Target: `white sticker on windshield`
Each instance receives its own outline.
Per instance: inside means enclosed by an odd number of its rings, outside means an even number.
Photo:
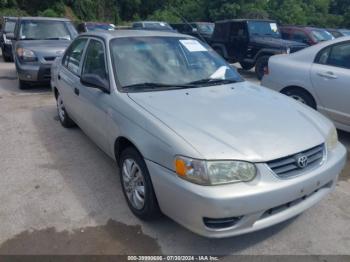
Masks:
[[[208,51],[201,43],[196,40],[180,40],[180,42],[188,51],[193,52],[203,52]]]
[[[274,32],[277,32],[278,30],[277,24],[275,23],[270,23],[271,30]]]

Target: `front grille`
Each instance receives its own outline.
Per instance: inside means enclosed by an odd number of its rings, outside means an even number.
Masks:
[[[275,174],[281,178],[290,178],[298,175],[302,172],[306,170],[321,164],[324,158],[325,152],[325,148],[324,144],[317,146],[305,151],[296,154],[271,161],[267,163],[269,167]],[[308,160],[307,161],[307,165],[304,167],[300,167],[297,160],[302,156],[306,156]]]
[[[45,61],[53,61],[57,58],[54,56],[50,56],[48,57],[44,57]]]

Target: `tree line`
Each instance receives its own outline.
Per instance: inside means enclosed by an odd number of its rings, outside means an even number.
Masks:
[[[346,27],[350,28],[350,0],[44,0],[0,0],[0,15],[20,15],[65,16],[75,20],[90,21],[103,21],[120,24],[124,24],[131,21],[148,19],[157,20],[162,20],[172,22],[180,22],[184,18],[189,21],[213,21],[236,18],[267,18],[274,19],[283,24],[311,25],[322,27]]]

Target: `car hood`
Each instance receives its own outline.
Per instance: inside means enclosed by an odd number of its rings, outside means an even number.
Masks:
[[[71,42],[72,41],[64,40],[22,40],[17,43],[17,47],[22,47],[31,50],[36,53],[36,55],[45,57],[50,56],[58,56],[62,54],[64,52]]]
[[[276,92],[245,82],[232,85],[206,87],[194,89],[136,93],[129,93],[129,97],[136,103],[165,124],[194,148],[202,159],[236,159],[257,162],[263,162],[268,161],[297,153],[321,144],[325,142],[325,133],[328,127],[319,114]]]
[[[253,42],[261,44],[268,45],[274,47],[279,47],[283,48],[288,47],[297,47],[304,48],[308,46],[305,44],[293,41],[286,40],[278,38],[268,37],[254,37],[252,40]]]

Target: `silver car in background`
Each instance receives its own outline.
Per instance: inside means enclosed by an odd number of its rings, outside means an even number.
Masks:
[[[12,39],[14,59],[19,80],[19,85],[20,89],[24,89],[31,83],[49,83],[51,74],[51,65],[56,58],[62,54],[71,42],[78,34],[74,26],[68,19],[62,18],[30,17],[20,17],[17,22],[14,34],[7,37]]]
[[[270,59],[267,72],[262,81],[262,85],[287,95],[319,111],[334,121],[337,128],[345,131],[350,132],[350,37],[344,37],[331,41],[325,42],[289,55],[285,55],[275,56]]]
[[[112,32],[99,32],[83,34],[72,43],[62,58],[56,59],[52,69],[51,85],[56,99],[59,119],[64,128],[76,124],[105,152],[119,164],[122,188],[129,207],[134,214],[142,219],[152,219],[161,212],[198,234],[209,237],[228,237],[263,229],[293,217],[314,205],[335,188],[338,176],[345,164],[346,150],[338,141],[334,125],[320,114],[297,102],[270,90],[244,81],[237,72],[208,46],[189,36],[167,32],[123,30]]]

